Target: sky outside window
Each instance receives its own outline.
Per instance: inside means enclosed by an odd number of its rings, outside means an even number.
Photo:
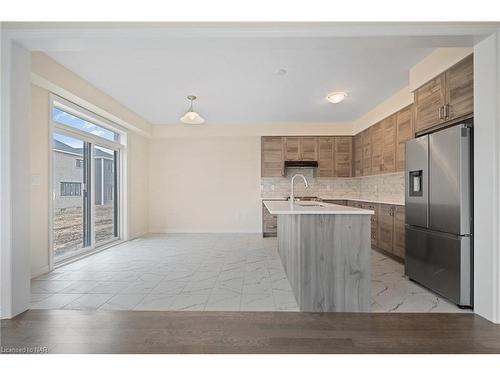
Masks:
[[[112,141],[118,141],[118,134],[109,130],[82,119],[53,106],[52,113],[53,120],[57,122],[100,137]]]

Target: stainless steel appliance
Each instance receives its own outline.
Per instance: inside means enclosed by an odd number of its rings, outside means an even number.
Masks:
[[[405,272],[408,277],[452,301],[460,306],[472,306],[472,271],[473,249],[472,192],[472,120],[412,139],[406,143],[406,243]]]

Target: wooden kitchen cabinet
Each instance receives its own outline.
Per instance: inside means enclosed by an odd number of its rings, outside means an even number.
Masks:
[[[361,208],[369,210],[373,210],[375,213],[371,216],[370,221],[371,219],[371,246],[374,247],[378,247],[378,223],[379,205],[374,203],[361,203]]]
[[[441,74],[414,91],[414,124],[415,132],[419,132],[426,129],[464,117],[473,113],[473,54],[465,58]]]
[[[335,141],[335,137],[318,137],[318,162],[317,177],[333,177],[335,169],[334,163]]]
[[[393,254],[399,257],[404,259],[405,255],[405,206],[395,206],[394,217],[394,233]]]
[[[412,107],[411,105],[397,112],[396,117],[396,171],[405,171],[405,143],[414,137],[413,125],[412,116]]]
[[[384,143],[383,136],[384,136],[382,126],[382,121],[370,127],[371,135],[371,170],[370,174],[373,175],[379,174],[382,172],[383,156],[383,147]]]
[[[285,160],[300,160],[300,138],[298,137],[284,137],[284,156]]]
[[[293,160],[316,161],[318,156],[317,153],[317,137],[285,137],[285,160]]]
[[[284,175],[284,166],[283,143],[283,137],[261,137],[261,177],[279,177]]]
[[[317,161],[318,156],[317,155],[317,137],[300,137],[300,143],[299,141],[300,151],[300,160],[309,161]]]
[[[385,119],[381,122],[383,146],[382,147],[382,164],[381,173],[388,173],[395,172],[396,158],[396,115],[392,115]]]
[[[348,201],[347,200],[335,199],[324,199],[323,201],[326,203],[341,205],[346,206],[348,205]]]
[[[414,94],[415,131],[418,132],[432,127],[444,121],[444,109],[446,97],[445,73],[441,74],[414,91]]]
[[[396,257],[401,260],[405,258],[405,207],[403,206],[347,200],[347,206],[365,209],[374,211],[374,215],[371,216],[371,246],[376,249],[381,250],[385,253]]]
[[[334,137],[334,176],[339,177],[352,177],[352,137]]]
[[[359,133],[353,137],[353,174],[355,177],[362,176],[363,172],[363,148],[362,133]]]
[[[363,166],[362,175],[364,176],[371,175],[372,165],[372,153],[371,132],[371,127],[366,129],[362,132],[363,148]]]
[[[447,121],[459,118],[467,115],[473,113],[473,103],[474,99],[473,90],[473,55],[470,55],[446,71],[446,106],[445,118]]]
[[[362,202],[349,200],[347,203],[347,205],[351,207],[362,208]]]
[[[379,204],[378,229],[378,248],[385,251],[389,253],[393,253],[393,245],[394,223],[394,206],[385,204]]]

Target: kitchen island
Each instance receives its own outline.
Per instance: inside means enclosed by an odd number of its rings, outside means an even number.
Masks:
[[[287,201],[265,201],[264,203],[270,213],[278,216],[278,251],[298,304],[301,311],[314,312],[370,312],[371,278],[370,216],[374,211],[319,202],[296,202],[292,205]]]

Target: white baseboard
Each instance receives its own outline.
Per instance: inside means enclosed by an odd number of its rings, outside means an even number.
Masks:
[[[32,279],[40,276],[49,272],[49,265],[45,265],[35,270],[32,269],[31,272],[31,277]]]

